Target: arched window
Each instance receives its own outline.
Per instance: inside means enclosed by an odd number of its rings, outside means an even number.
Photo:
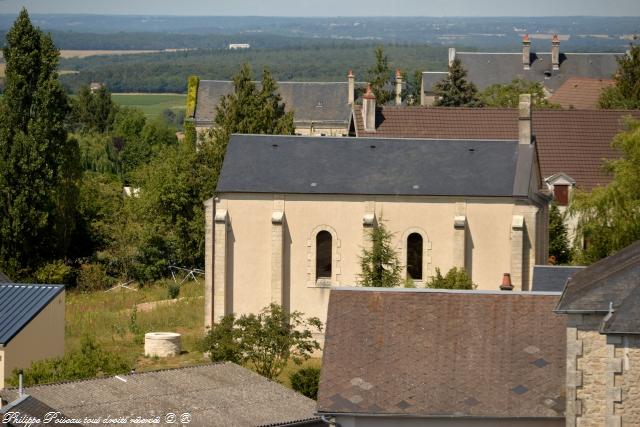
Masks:
[[[321,230],[316,236],[316,279],[331,279],[332,275],[332,237],[331,233],[325,230]]]
[[[406,264],[408,277],[414,280],[422,280],[423,274],[423,237],[418,233],[411,233],[407,239],[407,257]]]

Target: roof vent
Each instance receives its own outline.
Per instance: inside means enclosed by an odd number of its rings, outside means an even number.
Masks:
[[[317,187],[317,183],[315,182],[313,182],[309,185],[312,187]]]
[[[275,148],[273,149],[278,148],[278,144],[272,144],[272,148]]]
[[[372,149],[375,149],[376,147],[376,145],[370,145],[371,150]]]
[[[475,152],[475,149],[473,148],[471,148],[467,150],[470,152]]]
[[[553,73],[549,70],[546,70],[544,73],[546,79],[551,78],[552,74]]]
[[[421,187],[418,185],[414,185],[413,184],[412,189],[417,190]]]

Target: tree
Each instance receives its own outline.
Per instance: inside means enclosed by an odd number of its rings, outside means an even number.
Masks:
[[[587,264],[595,262],[627,246],[640,238],[640,121],[628,119],[627,129],[615,137],[613,146],[622,152],[622,158],[606,163],[607,169],[613,174],[613,181],[606,186],[596,188],[589,193],[577,191],[573,196],[569,210],[572,215],[578,218],[576,238],[576,247],[584,247],[577,251],[577,262]]]
[[[314,317],[305,319],[302,313],[295,311],[287,314],[278,304],[271,304],[258,314],[249,314],[236,318],[232,315],[227,316],[219,323],[213,326],[207,333],[203,342],[203,350],[209,352],[212,361],[220,361],[227,360],[236,363],[248,363],[258,373],[272,380],[276,379],[290,360],[299,365],[310,357],[313,352],[320,349],[319,343],[313,338],[313,332],[322,332],[322,323],[319,319]]]
[[[436,274],[426,285],[427,288],[438,289],[454,289],[471,290],[476,288],[476,286],[463,268],[454,267],[448,271],[446,275],[442,276],[440,269],[436,266]]]
[[[397,287],[403,283],[401,276],[402,267],[395,251],[392,246],[392,241],[393,234],[389,232],[381,219],[376,227],[372,228],[369,232],[371,243],[371,248],[362,248],[362,254],[360,257],[360,264],[361,272],[358,281],[361,286],[368,287]]]
[[[619,69],[614,76],[615,85],[604,90],[599,100],[599,104],[600,108],[609,109],[640,109],[640,46],[632,46],[628,55],[623,56],[617,59]]]
[[[479,98],[475,85],[467,80],[467,72],[463,67],[459,59],[455,59],[450,67],[447,77],[436,83],[434,91],[436,96],[435,106],[448,107],[482,107],[483,103]]]
[[[519,104],[519,96],[522,94],[530,94],[532,98],[532,106],[535,108],[560,108],[560,106],[549,102],[546,98],[544,88],[539,82],[531,82],[521,79],[514,79],[510,84],[495,84],[490,86],[479,94],[479,98],[485,107],[518,108]]]
[[[8,33],[4,56],[6,62],[4,95],[0,104],[0,268],[14,275],[21,270],[23,276],[44,261],[65,256],[69,249],[74,232],[76,215],[76,201],[81,173],[77,141],[67,138],[65,121],[69,108],[68,98],[57,78],[58,52],[50,37],[32,25],[27,11],[23,9]]]
[[[563,218],[556,204],[552,204],[550,209],[549,230],[549,257],[555,260],[554,264],[568,264],[571,260],[571,251],[567,231]]]
[[[403,80],[406,84],[402,92],[402,99],[406,100],[407,105],[412,106],[416,106],[420,105],[421,100],[422,80],[422,73],[420,70],[416,70],[411,76],[404,72],[403,71],[402,76]]]
[[[388,57],[384,54],[384,50],[382,46],[375,47],[375,53],[376,63],[367,72],[367,78],[376,97],[376,100],[379,105],[384,105],[394,98],[394,94],[387,88],[390,82],[391,76],[391,69],[388,63]]]
[[[307,367],[299,370],[289,376],[292,388],[296,391],[313,400],[317,400],[318,389],[321,369],[313,367]]]
[[[92,133],[90,132],[103,133],[109,131],[112,127],[114,119],[118,109],[117,105],[112,101],[110,93],[106,87],[102,86],[94,92],[86,85],[80,88],[72,102],[71,127],[76,131],[83,133]]]

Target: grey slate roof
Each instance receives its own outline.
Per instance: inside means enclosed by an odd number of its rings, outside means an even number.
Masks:
[[[43,422],[30,424],[33,426],[42,426],[61,425],[54,420],[62,420],[71,418],[63,414],[60,414],[50,422],[44,422],[46,415],[53,412],[58,412],[54,409],[29,395],[24,395],[4,407],[0,408],[0,419],[2,419],[3,414],[10,412],[18,412],[21,417],[32,417],[43,421]],[[14,423],[10,421],[2,426],[15,427],[24,427],[25,423]],[[81,424],[70,422],[66,422],[62,425],[69,426],[81,426]]]
[[[294,111],[294,122],[300,124],[304,123],[308,124],[312,122],[317,125],[330,125],[347,126],[350,118],[351,106],[348,102],[348,82],[277,82],[278,89],[284,103],[286,111]],[[215,118],[216,108],[221,98],[233,91],[232,81],[201,80],[198,88],[195,115],[196,126],[210,126]]]
[[[586,268],[582,266],[559,266],[537,265],[534,266],[532,284],[532,291],[551,292],[562,292],[568,279],[578,272]]]
[[[12,280],[1,271],[0,272],[0,283],[13,283]]]
[[[432,94],[436,83],[445,78],[449,74],[446,72],[422,72],[422,88],[427,95]]]
[[[560,70],[552,71],[551,53],[532,53],[530,70],[524,70],[522,62],[522,53],[456,52],[456,59],[460,59],[464,68],[468,71],[468,77],[481,91],[494,84],[506,84],[517,78],[540,83],[552,92],[556,90],[570,77],[582,77],[610,79],[617,70],[618,66],[616,58],[625,54],[603,53],[560,53]],[[432,90],[434,82],[426,80],[429,76],[423,75],[423,82],[429,86],[425,86],[425,92]],[[549,77],[544,73],[550,73]]]
[[[528,193],[535,145],[522,146],[516,141],[456,140],[435,140],[344,138],[258,135],[233,135],[230,140],[216,191],[220,193],[283,193],[318,194],[398,195],[527,197]]]
[[[0,284],[0,345],[5,346],[58,295],[64,290],[64,286],[60,285],[41,285],[19,284]]]
[[[25,388],[27,393],[47,405],[74,419],[111,415],[113,417],[142,417],[161,416],[162,422],[165,414],[172,412],[177,414],[190,413],[193,420],[187,425],[197,427],[212,427],[217,426],[244,427],[266,425],[285,425],[295,422],[315,423],[319,420],[314,415],[316,402],[262,376],[232,363],[219,363],[200,366],[131,374],[112,377],[29,387]],[[0,395],[6,400],[16,399],[17,389],[0,390]]]
[[[613,312],[606,316],[600,332],[615,334],[619,333],[640,334],[640,240],[633,244],[577,273],[569,280],[556,309],[560,313],[588,313],[599,312],[606,315],[612,307]]]

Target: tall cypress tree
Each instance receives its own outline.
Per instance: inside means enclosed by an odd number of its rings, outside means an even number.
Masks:
[[[27,11],[23,9],[8,34],[4,55],[6,63],[4,95],[0,104],[0,267],[17,276],[27,273],[43,261],[64,256],[68,253],[74,231],[77,190],[80,175],[78,147],[76,142],[68,139],[64,123],[69,110],[68,97],[57,79],[58,52],[54,45],[51,37],[32,25]]]

